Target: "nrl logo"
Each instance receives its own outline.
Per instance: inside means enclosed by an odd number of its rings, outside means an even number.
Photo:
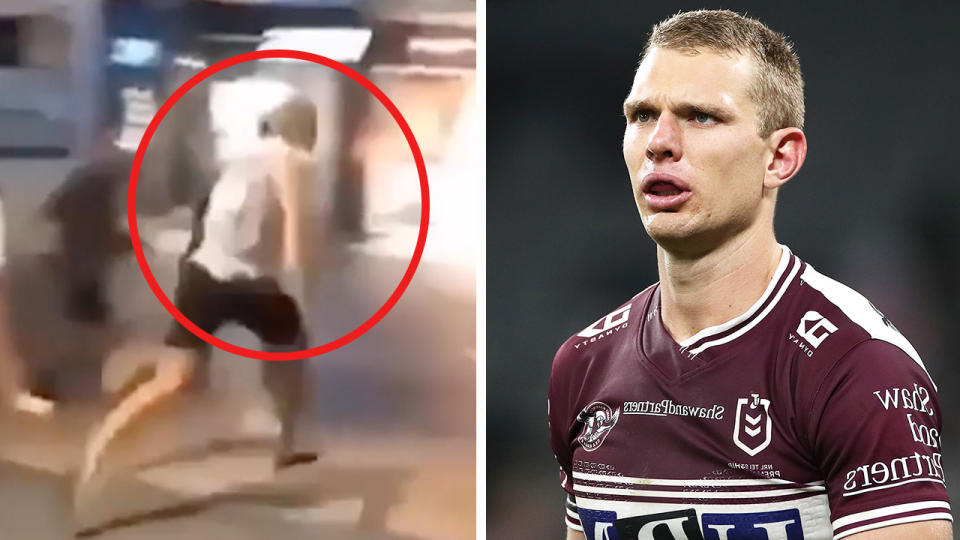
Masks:
[[[760,399],[758,394],[751,394],[752,399],[744,398],[738,399],[733,439],[734,443],[750,456],[754,456],[770,445],[772,433],[772,420],[769,413],[770,400],[766,399]]]
[[[578,439],[585,451],[592,451],[598,448],[603,442],[610,431],[618,421],[620,414],[620,407],[614,412],[611,407],[601,402],[594,402],[586,407],[578,416],[577,421],[581,422],[585,425]]]

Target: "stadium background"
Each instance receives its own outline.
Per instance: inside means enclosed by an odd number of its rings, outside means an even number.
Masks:
[[[644,233],[632,199],[620,149],[623,126],[621,106],[651,25],[678,11],[708,7],[701,3],[666,1],[619,2],[585,8],[582,2],[490,2],[487,11],[488,216],[487,221],[487,523],[489,538],[562,539],[563,496],[547,439],[546,388],[554,351],[566,339],[656,280],[655,245]],[[960,6],[944,2],[786,3],[728,1],[721,6],[758,18],[796,43],[806,82],[808,156],[802,171],[781,192],[775,224],[779,240],[824,273],[860,291],[885,313],[917,348],[938,385],[944,416],[944,458],[948,487],[956,502],[960,497],[955,485],[960,458],[956,450],[960,418],[954,338],[960,309],[958,241],[960,189],[955,177],[958,164],[955,139],[960,71],[955,56],[960,47],[960,36],[953,30]]]

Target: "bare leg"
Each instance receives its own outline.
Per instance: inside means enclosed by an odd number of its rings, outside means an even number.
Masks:
[[[17,353],[9,327],[8,308],[6,289],[7,285],[6,276],[0,275],[0,397],[5,405],[11,407],[16,410],[42,416],[49,416],[53,409],[53,402],[31,394],[26,383],[26,377],[23,359]]]
[[[297,420],[304,406],[305,364],[306,360],[290,360],[288,361],[266,361],[262,368],[263,381],[272,399],[274,408],[281,425],[280,437],[275,453],[275,468],[279,469],[298,464],[312,462],[318,458],[315,452],[295,452],[295,434]],[[302,333],[293,345],[287,346],[270,345],[266,349],[277,352],[301,350],[306,348],[306,337]]]
[[[103,421],[94,428],[87,440],[85,448],[82,467],[77,481],[82,484],[90,480],[97,471],[107,447],[120,431],[124,429],[150,407],[185,386],[191,379],[196,362],[196,352],[189,349],[170,347],[165,349],[157,363],[154,377],[146,382],[138,386],[107,414]]]

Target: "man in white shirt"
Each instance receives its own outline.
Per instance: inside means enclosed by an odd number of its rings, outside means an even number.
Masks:
[[[195,324],[212,335],[225,322],[236,322],[255,332],[270,351],[293,351],[307,348],[307,337],[297,300],[281,288],[279,273],[289,271],[297,274],[300,264],[301,182],[310,174],[312,149],[316,140],[316,107],[305,97],[294,96],[261,118],[258,127],[259,143],[250,152],[224,160],[221,174],[208,197],[202,201],[195,215],[192,239],[180,262],[180,273],[174,301],[180,311]],[[174,320],[165,339],[166,347],[151,379],[131,390],[94,431],[87,443],[80,483],[89,480],[97,470],[102,454],[115,435],[154,403],[177,392],[199,377],[203,378],[209,363],[210,346]],[[276,469],[317,460],[316,452],[294,452],[294,433],[296,418],[303,405],[304,360],[266,361],[262,366],[263,381],[272,398],[280,424],[280,438],[273,461]]]

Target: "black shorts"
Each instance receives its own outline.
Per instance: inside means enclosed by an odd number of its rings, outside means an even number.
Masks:
[[[295,346],[304,342],[305,338],[301,314],[294,299],[282,291],[276,279],[267,277],[253,279],[240,278],[223,281],[217,280],[201,265],[186,260],[181,262],[179,280],[176,288],[174,303],[185,317],[211,335],[224,323],[236,322],[255,333],[264,344],[276,346]],[[209,345],[175,320],[173,320],[164,342],[171,346],[194,349],[205,352],[209,349]]]

